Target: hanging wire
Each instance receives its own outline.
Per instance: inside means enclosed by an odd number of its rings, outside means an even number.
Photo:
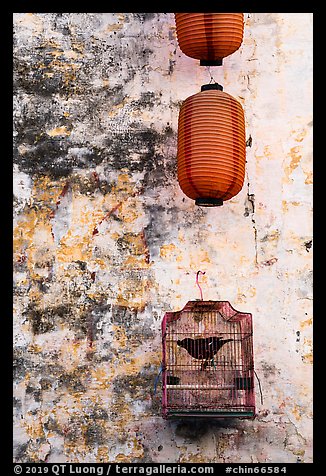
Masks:
[[[157,386],[159,381],[160,376],[163,370],[163,364],[161,364],[159,370],[159,372],[156,377],[154,383],[154,390],[153,394],[155,395],[157,390]]]
[[[200,291],[201,300],[203,301],[203,295],[201,287],[199,284],[198,279],[199,274],[203,274],[203,275],[206,273],[199,270],[198,272],[197,270],[196,279],[196,284],[198,287]]]
[[[256,372],[254,368],[254,373],[258,381],[260,393],[261,401],[262,406],[263,404],[263,397],[261,387],[260,381]]]
[[[214,83],[218,83],[217,82],[212,75],[210,70],[210,66],[206,66],[206,68],[210,76],[210,79],[209,84],[213,81]]]

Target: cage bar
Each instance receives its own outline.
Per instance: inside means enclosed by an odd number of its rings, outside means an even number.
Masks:
[[[228,301],[205,301],[200,300],[188,302],[182,310],[175,312],[166,312],[162,322],[162,361],[163,365],[162,378],[162,414],[164,418],[197,417],[223,418],[228,417],[254,418],[255,414],[253,341],[252,316],[250,313],[243,313],[235,310]]]

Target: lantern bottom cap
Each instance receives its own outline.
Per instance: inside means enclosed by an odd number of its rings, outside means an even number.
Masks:
[[[222,66],[222,59],[212,60],[205,60],[201,59],[200,62],[200,66]]]
[[[204,198],[200,197],[202,198],[198,198],[195,200],[195,204],[199,206],[207,207],[222,206],[223,204],[223,200],[219,198],[207,197],[209,198]]]

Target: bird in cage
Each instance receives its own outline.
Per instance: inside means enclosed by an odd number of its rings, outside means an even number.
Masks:
[[[212,361],[214,365],[214,357],[217,352],[222,348],[222,346],[228,342],[233,341],[233,339],[224,339],[221,337],[211,336],[213,337],[195,339],[189,338],[185,338],[181,340],[177,340],[177,345],[183,348],[194,358],[198,360],[202,360],[201,370],[204,370]]]

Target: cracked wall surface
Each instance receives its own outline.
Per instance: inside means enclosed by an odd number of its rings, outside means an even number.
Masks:
[[[15,462],[312,462],[312,13],[245,13],[244,41],[239,50],[223,60],[223,67],[199,67],[199,62],[185,56],[177,45],[173,13],[15,13],[14,18],[14,457]],[[227,300],[240,311],[253,313],[255,366],[263,392],[263,403],[256,384],[257,416],[255,420],[167,422],[160,417],[160,385],[154,394],[154,383],[161,361],[161,321],[165,312],[180,310],[188,300],[200,298],[195,280],[197,270],[206,271],[200,281],[205,300]],[[238,195],[217,208],[199,208],[181,192],[176,179],[177,122],[180,103],[210,81],[210,75],[243,105],[246,119],[247,160],[245,185]]]

